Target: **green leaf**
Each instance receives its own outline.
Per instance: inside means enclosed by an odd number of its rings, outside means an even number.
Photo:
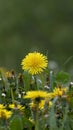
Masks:
[[[19,115],[15,115],[11,121],[10,124],[10,130],[23,130],[23,126],[21,117]]]
[[[57,125],[55,114],[54,107],[54,105],[53,105],[50,112],[49,123],[50,121],[49,127],[50,125],[50,130],[58,130]]]
[[[28,130],[31,130],[33,125],[35,125],[29,121],[24,115],[22,118],[22,122],[25,127],[28,127]]]
[[[30,85],[31,75],[24,71],[23,73],[24,83],[25,87],[24,85],[24,90],[27,91],[30,89]]]
[[[62,83],[66,83],[70,81],[70,76],[67,72],[59,71],[61,72],[57,73],[56,78],[57,81]]]

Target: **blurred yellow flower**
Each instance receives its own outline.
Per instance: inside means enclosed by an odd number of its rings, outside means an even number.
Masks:
[[[29,73],[33,75],[43,72],[43,70],[47,67],[48,63],[47,57],[42,54],[38,52],[34,52],[32,53],[28,53],[28,55],[26,55],[26,56],[22,61],[21,66],[22,64],[22,69],[29,72]]]
[[[18,104],[9,104],[9,108],[14,109],[23,110],[24,108],[22,105]]]
[[[65,88],[60,87],[62,88],[57,87],[59,88],[55,88],[53,92],[54,94],[54,96],[64,96],[62,95],[66,94],[67,90],[66,86]]]
[[[11,78],[12,76],[11,72],[9,70],[8,72],[7,70],[6,75],[7,78]]]
[[[47,94],[47,98],[51,100],[53,97],[54,99],[54,92],[50,92]]]
[[[47,96],[47,92],[45,91],[39,90],[35,90],[37,91],[28,91],[24,97],[25,98],[29,98],[33,99],[40,98],[46,98]]]
[[[4,109],[6,107],[2,104],[0,104],[0,109]]]
[[[47,105],[47,107],[51,107],[52,106],[52,102],[45,99],[46,100],[41,100],[38,105],[38,108],[41,109],[39,110],[44,109],[45,105]],[[37,105],[33,100],[30,104],[31,109],[32,108],[37,107]]]
[[[0,109],[0,118],[7,119],[11,117],[12,113],[12,112],[5,109]]]
[[[52,106],[52,102],[50,101],[45,100],[41,100],[41,102],[39,104],[39,108],[42,109],[46,106],[44,105],[47,105],[47,107],[51,107]]]
[[[33,124],[35,124],[34,119],[33,120],[30,116],[29,119],[29,121]]]

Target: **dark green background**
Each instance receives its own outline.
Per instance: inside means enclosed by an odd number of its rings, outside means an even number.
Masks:
[[[73,61],[72,54],[73,56],[73,0],[27,0],[0,0],[0,66],[9,69],[15,68],[17,71],[21,70],[21,66],[20,65],[21,61],[26,54],[31,51],[37,50],[45,54],[46,54],[47,52],[49,61],[52,60],[56,61],[58,63],[59,67],[63,65],[67,59],[68,62],[63,67],[67,69],[67,70],[72,69]]]

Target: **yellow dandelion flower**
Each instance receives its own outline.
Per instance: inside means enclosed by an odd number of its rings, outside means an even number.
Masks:
[[[50,101],[45,100],[41,100],[41,102],[39,104],[39,108],[42,109],[44,108],[47,103],[48,108],[49,107],[53,106],[52,105],[52,102]]]
[[[28,53],[28,55],[26,55],[26,56],[22,61],[21,66],[22,64],[22,69],[29,72],[29,73],[33,75],[43,72],[44,68],[45,70],[48,64],[48,62],[47,57],[42,54],[38,52],[34,52],[32,53]]]
[[[13,109],[17,109],[22,110],[25,108],[21,105],[19,104],[9,104],[9,108]]]
[[[47,94],[47,98],[51,99],[54,98],[54,92],[51,92]]]
[[[6,107],[2,104],[0,104],[0,109],[4,109]]]
[[[25,98],[29,98],[33,99],[40,98],[46,98],[47,96],[47,92],[46,91],[38,90],[40,91],[37,90],[35,91],[28,91],[24,97]]]
[[[45,98],[45,100],[41,100],[38,105],[39,110],[40,109],[44,109],[44,108],[47,103],[47,107],[51,107],[52,106],[52,102],[51,101],[47,101]],[[34,108],[38,106],[37,105],[33,100],[30,104],[30,108]]]
[[[12,113],[12,112],[5,109],[0,109],[0,118],[7,119],[11,117]]]
[[[67,88],[61,88],[57,87],[59,88],[55,88],[53,92],[54,94],[54,96],[64,96],[62,95],[66,94],[67,90]]]

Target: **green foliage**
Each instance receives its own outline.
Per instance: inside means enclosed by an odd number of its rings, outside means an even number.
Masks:
[[[30,86],[31,88],[30,84],[31,80],[31,75],[30,75],[26,72],[23,73],[24,86],[25,91],[27,91],[31,89]]]
[[[9,128],[10,126],[10,130],[22,130],[23,128],[22,120],[20,116],[19,115],[15,115],[11,121],[10,124]]]
[[[10,130],[20,130],[27,129],[31,130],[32,126],[33,126],[31,122],[24,116],[21,117],[20,115],[14,115],[14,116],[11,121],[9,126]]]
[[[13,70],[6,73],[6,71],[4,72],[1,71],[0,76],[0,105],[4,104],[3,105],[7,108],[0,109],[0,129],[3,130],[68,130],[66,129],[71,130],[73,129],[73,88],[73,83],[71,80],[70,74],[66,73],[68,72],[61,71],[54,73],[56,72],[52,70],[48,70],[43,73],[37,75],[33,75],[33,76],[26,72],[20,73],[18,74]],[[33,98],[25,98],[27,94],[28,91],[32,92],[32,90],[36,92],[36,90],[39,91],[39,90],[47,92],[47,94],[48,94],[46,98],[42,98],[42,96],[40,92],[40,96],[30,95],[35,97]],[[4,110],[4,109],[12,112],[12,114],[10,118],[6,118],[1,111]],[[39,104],[41,104],[42,99],[45,99],[45,102],[43,106]],[[14,107],[12,108],[11,109],[10,104],[14,104]],[[18,107],[19,104],[22,107]],[[38,95],[37,92],[36,95]],[[50,98],[49,96],[50,94]],[[51,106],[50,104],[51,102]]]
[[[57,130],[58,128],[57,127],[55,114],[54,107],[53,105],[50,112],[49,123],[49,128],[50,126],[49,130]]]
[[[71,79],[70,80],[70,76],[69,73],[61,71],[58,73],[57,72],[56,79],[57,81],[64,84],[69,83]]]

